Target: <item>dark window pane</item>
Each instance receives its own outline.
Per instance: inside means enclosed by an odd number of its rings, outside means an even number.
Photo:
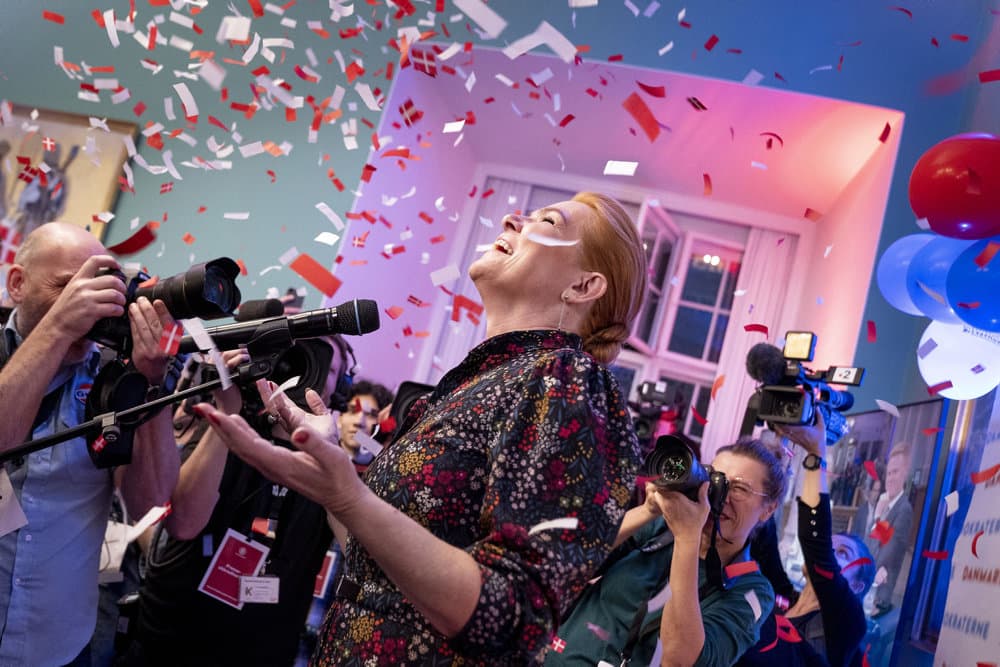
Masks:
[[[658,236],[655,225],[650,225],[643,231],[642,238],[643,247],[647,262],[647,266],[652,267],[653,261],[653,253],[655,249],[657,236]]]
[[[712,312],[679,305],[668,347],[670,351],[701,359],[709,333],[712,316]]]
[[[717,318],[715,328],[713,332],[710,346],[708,354],[708,360],[712,362],[718,362],[724,341],[726,329],[728,325],[729,317],[726,315],[719,315]]]
[[[653,329],[656,322],[660,305],[660,296],[652,292],[647,291],[639,318],[639,325],[636,331],[638,337],[642,340],[651,345],[654,341]]]
[[[666,238],[661,238],[659,246],[656,250],[653,275],[654,285],[662,289],[667,278],[666,274],[669,268],[673,248],[673,244]]]
[[[724,279],[722,287],[723,291],[720,307],[725,310],[731,310],[732,306],[735,288],[737,283],[741,266],[739,262],[732,261],[727,263]]]
[[[724,274],[721,264],[715,266],[705,262],[702,255],[692,255],[681,297],[683,301],[714,306]]]
[[[703,417],[707,417],[710,398],[710,392],[706,387],[700,386],[695,404],[695,408],[698,414]],[[704,432],[705,426],[702,424],[692,415],[688,434],[692,436],[700,439]]]

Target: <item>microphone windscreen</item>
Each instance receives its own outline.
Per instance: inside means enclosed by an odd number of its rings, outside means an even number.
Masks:
[[[374,300],[366,299],[357,299],[335,306],[339,332],[351,335],[360,335],[372,332],[378,329],[380,325],[380,318],[377,304]]]
[[[746,368],[749,375],[759,382],[769,385],[779,383],[784,376],[786,367],[786,363],[781,350],[775,346],[765,343],[758,343],[749,350],[746,359]]]
[[[284,306],[280,300],[276,299],[263,299],[261,300],[250,300],[240,305],[238,312],[233,319],[238,322],[243,322],[268,318],[281,316],[284,312]]]

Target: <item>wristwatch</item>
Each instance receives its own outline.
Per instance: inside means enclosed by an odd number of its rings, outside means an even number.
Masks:
[[[802,461],[802,467],[806,470],[817,470],[821,468],[826,469],[826,463],[823,458],[810,452]]]

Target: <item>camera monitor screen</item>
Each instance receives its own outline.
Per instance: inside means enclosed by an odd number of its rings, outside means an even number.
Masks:
[[[816,341],[815,333],[803,331],[790,331],[786,333],[783,351],[783,356],[787,359],[802,361],[812,361],[814,353]]]

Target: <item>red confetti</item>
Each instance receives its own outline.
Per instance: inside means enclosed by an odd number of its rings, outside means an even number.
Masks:
[[[191,245],[195,242],[195,237],[189,232],[185,232],[185,233],[182,237],[182,241],[186,244]]]
[[[250,6],[255,17],[264,17],[264,10],[261,4],[260,0],[247,0]]]
[[[784,144],[782,137],[776,133],[772,132],[763,132],[758,136],[768,137],[767,148],[769,150],[771,149],[772,145],[771,139],[776,139],[783,148]]]
[[[713,34],[706,42],[704,46],[706,51],[710,51],[718,44],[719,40],[717,36]]]
[[[868,319],[867,324],[867,342],[872,343],[877,343],[877,336],[876,325],[874,321]]]
[[[866,460],[863,465],[865,470],[871,479],[877,482],[879,479],[876,468],[875,462],[871,460]]]
[[[769,331],[767,325],[757,323],[745,324],[743,329],[747,332],[756,332],[763,333],[766,338],[769,334]]]
[[[661,98],[666,98],[666,93],[665,86],[651,86],[638,81],[635,82],[641,89],[652,97]],[[587,93],[590,93],[592,89],[588,89]],[[592,92],[596,95],[596,91]]]
[[[398,318],[404,311],[402,307],[393,305],[385,311],[390,318],[394,320]]]
[[[629,96],[623,104],[623,106],[644,131],[651,142],[656,140],[660,133],[660,127],[652,113],[644,101],[640,98],[638,94],[633,92]]]
[[[879,141],[882,143],[886,142],[890,136],[891,128],[890,124],[887,122],[885,125],[881,134],[879,137]]]
[[[804,213],[804,217],[810,220],[815,222],[821,219],[823,214],[810,208],[806,208]]]
[[[943,561],[948,559],[949,555],[948,551],[940,551],[922,550],[922,556],[931,560]]]
[[[959,34],[952,34],[950,38],[954,41],[963,42],[968,42],[969,38],[967,35]]]
[[[433,222],[433,217],[428,214],[425,212],[420,212],[418,216],[422,220],[426,222],[428,224],[432,224]]]
[[[866,557],[861,557],[849,563],[841,569],[841,573],[845,572],[855,567],[859,567],[865,565],[872,565],[873,563],[871,559]]]
[[[130,255],[138,252],[145,248],[155,241],[156,237],[149,222],[129,237],[120,243],[106,248],[111,253],[117,255]]]
[[[141,101],[135,105],[133,109],[133,113],[137,116],[141,116],[147,108],[145,104]]]
[[[565,127],[576,117],[572,114],[568,114],[559,122],[559,127]]]
[[[169,326],[164,328],[159,341],[159,348],[167,354],[171,356],[178,354],[181,339],[183,335],[183,327],[179,324],[175,322]]]
[[[930,427],[922,429],[922,433],[927,436],[930,436],[943,431],[943,428],[937,427]]]
[[[707,111],[707,106],[703,103],[696,97],[689,97],[685,100],[697,111]]]
[[[704,196],[711,196],[713,191],[712,181],[710,175],[704,172],[703,177],[703,192]]]
[[[913,17],[912,11],[906,8],[898,6],[892,6],[888,9],[901,12],[907,15],[911,20]]]
[[[61,14],[51,11],[43,10],[42,15],[43,19],[53,22],[62,26],[65,22],[65,17]]]
[[[301,253],[288,266],[329,298],[337,292],[343,281],[341,281],[307,253]]]
[[[834,572],[824,569],[818,566],[814,565],[813,570],[819,575],[824,578],[828,580],[832,580],[834,576]]]
[[[608,59],[609,62],[619,62],[623,60],[623,55],[621,54],[614,54],[616,55],[609,56]]]
[[[971,543],[971,551],[975,558],[979,558],[978,551],[978,540],[985,534],[985,530],[979,530],[974,537]]]
[[[1000,463],[987,469],[970,474],[972,484],[975,485],[979,484],[993,478],[1000,470]]]
[[[996,69],[992,70],[982,71],[978,73],[979,82],[983,83],[994,82],[1000,81],[1000,69]]]
[[[469,311],[470,320],[477,321],[478,316],[482,315],[484,308],[482,305],[460,294],[456,294],[454,298],[452,309],[451,320],[456,322],[460,321],[461,312],[464,308]]]
[[[953,383],[949,380],[950,381],[944,381],[928,387],[927,390],[929,395],[933,396],[942,391],[954,387]]]
[[[276,173],[272,170],[267,170],[267,172],[266,172],[270,178],[272,183],[276,183]]]
[[[370,164],[366,164],[363,169],[361,177],[361,181],[368,183],[370,183],[372,176],[377,169],[377,168]]]
[[[981,269],[985,269],[994,258],[1000,249],[1000,242],[994,241],[989,241],[983,250],[974,260],[975,264]]]
[[[888,522],[883,520],[884,521],[878,521],[873,527],[869,536],[870,537],[877,540],[883,546],[887,544],[891,539],[894,533],[894,529]]]
[[[725,380],[725,375],[720,375],[715,379],[711,388],[711,393],[710,395],[712,400],[715,400],[717,394],[723,385]]]
[[[691,409],[692,416],[699,424],[703,426],[707,424],[707,419],[703,416],[696,410],[694,406],[691,406],[690,411]]]

